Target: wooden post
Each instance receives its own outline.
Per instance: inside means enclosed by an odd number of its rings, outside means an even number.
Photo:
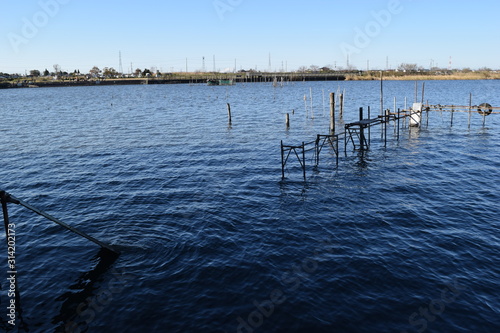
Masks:
[[[310,100],[311,114],[311,118],[314,119],[313,103],[313,99],[312,88],[310,88]]]
[[[288,129],[290,126],[290,116],[288,112],[286,115],[286,128]]]
[[[384,99],[383,90],[383,73],[381,70],[380,75],[380,115],[384,115],[384,108],[383,97]],[[370,118],[369,116],[368,118]]]
[[[371,128],[369,125],[368,130],[368,145],[371,145]],[[368,119],[371,119],[371,108],[372,107],[368,106]]]
[[[424,103],[425,87],[425,82],[423,82],[422,85],[422,95],[421,100],[422,104]]]
[[[231,108],[230,103],[227,103],[228,117],[228,123],[231,124],[232,122]]]
[[[335,93],[330,93],[330,134],[333,135],[335,134]]]
[[[365,140],[364,129],[363,125],[360,123],[360,150],[364,150],[364,144]],[[360,122],[363,120],[363,109],[364,108],[360,107],[359,112],[359,118]]]
[[[308,118],[308,114],[307,101],[307,95],[304,95],[304,99],[305,107],[306,118]]]
[[[303,141],[302,146],[302,153],[303,165],[302,163],[303,168],[303,172],[304,182],[306,179],[306,168],[305,161],[306,163],[305,154],[305,144]]]
[[[347,132],[349,131],[347,127],[347,125],[344,125],[345,130],[346,130],[344,134],[344,151],[346,157],[347,155]],[[350,136],[350,131],[349,134]]]
[[[284,153],[283,146],[283,142],[281,139],[281,158],[282,174],[282,179],[286,178],[285,177],[284,170]]]
[[[390,110],[388,108],[385,112],[385,116],[384,123],[385,121],[384,128],[384,147],[387,147],[387,125],[389,121],[390,114]]]
[[[419,82],[415,81],[415,103],[419,102],[418,101],[418,83]]]
[[[399,142],[400,128],[400,108],[398,108],[397,115],[397,139]]]
[[[429,105],[429,101],[427,99],[426,115],[426,128],[428,128],[429,118],[429,113],[430,109]]]
[[[319,143],[320,144],[321,137],[318,133],[315,143],[315,147],[316,161],[315,167],[318,167],[319,165],[320,145],[319,147]]]
[[[468,123],[468,129],[470,129],[471,121],[472,104],[472,93],[470,93],[469,106]]]
[[[452,104],[451,111],[451,126],[449,127],[453,127],[454,110],[454,106]]]
[[[340,114],[341,118],[343,116],[344,108],[344,95],[342,92],[339,97],[340,107]]]

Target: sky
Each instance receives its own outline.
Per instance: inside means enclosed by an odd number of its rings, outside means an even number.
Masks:
[[[499,0],[455,1],[425,0],[194,0],[144,0],[138,1],[118,0],[0,0],[0,72],[24,74],[32,69],[53,71],[56,64],[64,71],[87,73],[93,66],[120,69],[120,53],[123,72],[128,73],[133,69],[155,68],[163,72],[196,71],[226,71],[255,69],[264,71],[295,70],[303,66],[330,66],[339,69],[351,66],[362,70],[396,68],[404,62],[428,68],[432,66],[457,69],[500,68],[500,25],[497,20],[500,7]]]

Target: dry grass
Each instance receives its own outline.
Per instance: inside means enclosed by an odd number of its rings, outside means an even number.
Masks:
[[[484,72],[472,72],[468,73],[456,73],[448,75],[437,75],[425,74],[417,75],[419,74],[411,75],[390,75],[384,76],[384,80],[407,80],[411,81],[420,80],[483,80],[500,79],[500,73]],[[381,75],[373,74],[365,74],[363,75],[348,75],[346,79],[349,80],[379,80]]]

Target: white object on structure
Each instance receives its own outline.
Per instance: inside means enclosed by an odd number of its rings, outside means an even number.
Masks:
[[[423,104],[421,103],[414,103],[410,114],[410,126],[413,127],[419,127],[421,123],[422,117],[422,112]]]

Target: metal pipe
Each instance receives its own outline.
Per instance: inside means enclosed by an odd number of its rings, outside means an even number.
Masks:
[[[119,251],[115,249],[111,246],[98,240],[95,238],[86,234],[56,218],[43,211],[42,211],[19,199],[5,192],[4,192],[8,202],[14,203],[20,205],[37,214],[42,216],[59,225],[97,244],[103,248],[107,249],[119,255]]]

